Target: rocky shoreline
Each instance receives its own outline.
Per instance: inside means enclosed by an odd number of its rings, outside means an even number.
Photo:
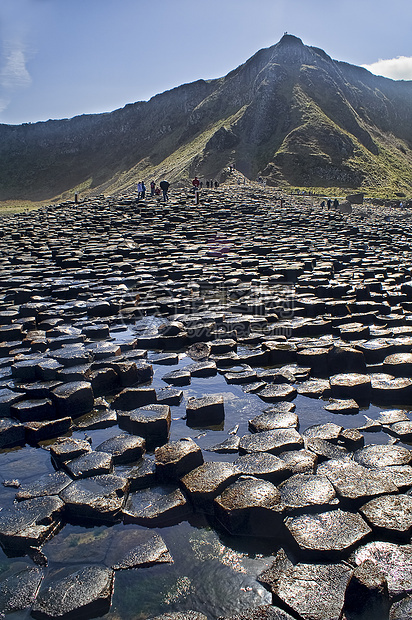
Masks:
[[[410,443],[412,439],[412,230],[410,210],[363,205],[346,214],[321,208],[314,197],[286,197],[256,184],[203,191],[198,205],[192,194],[177,191],[166,205],[156,200],[137,203],[134,196],[101,197],[2,218],[0,234],[0,277],[2,288],[0,319],[0,477],[2,483],[0,613],[27,611],[35,618],[122,617],[110,608],[119,573],[175,562],[161,531],[199,515],[226,538],[260,538],[279,549],[258,579],[273,601],[222,616],[228,620],[408,618],[412,607],[412,472]],[[91,556],[80,564],[48,565],[47,548],[64,533],[65,524],[100,526],[109,533],[119,523],[129,526],[108,546],[104,562]],[[211,610],[188,611],[183,600],[157,620],[218,618]],[[242,392],[255,405],[237,418],[227,399],[230,390]],[[308,424],[304,418],[312,403],[330,417]],[[379,407],[379,415],[369,416],[369,406]],[[218,379],[228,387],[215,392]],[[39,471],[30,459],[42,459]],[[199,378],[202,391],[192,389]]]

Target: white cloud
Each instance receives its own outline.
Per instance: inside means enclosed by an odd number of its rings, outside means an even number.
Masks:
[[[24,47],[21,42],[16,41],[12,42],[9,42],[5,45],[3,65],[0,71],[0,85],[5,91],[10,93],[20,88],[25,88],[31,84],[31,78],[26,66],[26,59]]]
[[[390,59],[381,59],[374,63],[367,65],[360,65],[376,75],[382,76],[396,80],[412,80],[412,57],[400,56]]]

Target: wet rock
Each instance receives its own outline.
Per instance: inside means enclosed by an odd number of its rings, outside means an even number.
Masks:
[[[67,575],[67,571],[62,570],[55,573],[43,583],[32,609],[32,616],[41,620],[54,620],[58,618],[62,620],[67,620],[71,618],[92,617],[100,616],[108,612],[110,608],[114,582],[114,571],[103,566],[91,565],[82,567],[76,571]],[[71,596],[66,596],[69,591]]]
[[[288,384],[270,384],[265,388],[259,391],[258,396],[266,402],[277,402],[287,400],[292,400],[297,397],[297,392],[295,388]]]
[[[203,362],[198,362],[194,364],[186,365],[185,370],[190,372],[191,377],[209,377],[217,375],[217,367],[215,363],[208,361]]]
[[[228,372],[224,374],[226,380],[228,384],[247,384],[256,381],[257,376],[256,371],[252,370],[245,370],[238,372]]]
[[[129,494],[123,511],[125,523],[136,523],[148,527],[160,527],[175,524],[186,518],[190,514],[191,510],[182,492],[178,488],[170,486],[156,487],[139,490]]]
[[[54,417],[55,410],[52,401],[46,398],[41,399],[21,400],[11,406],[10,411],[12,416],[22,422],[28,422],[38,420],[46,420]]]
[[[162,377],[162,380],[170,384],[178,386],[183,386],[191,384],[191,372],[185,369],[181,369],[168,373]]]
[[[294,538],[301,552],[314,559],[324,557],[329,559],[341,556],[346,554],[372,531],[359,514],[347,512],[338,509],[317,514],[306,514],[294,517],[290,517],[285,520],[285,524]]]
[[[390,610],[389,620],[403,620],[412,617],[412,596],[409,596],[395,603],[394,603]]]
[[[371,561],[367,560],[358,566],[354,571],[347,585],[343,610],[345,620],[373,620],[376,618],[388,619],[389,609],[389,595],[387,582],[384,575]]]
[[[223,395],[217,394],[212,395],[207,395],[200,398],[193,397],[188,399],[186,407],[187,425],[193,427],[205,427],[216,426],[222,423],[224,419],[224,402]]]
[[[156,448],[155,452],[156,472],[159,480],[166,482],[178,482],[180,478],[197,467],[203,464],[203,457],[202,452],[198,445],[190,438],[184,438],[178,441],[168,443],[160,447]]]
[[[394,543],[379,541],[368,543],[356,550],[353,554],[353,559],[356,565],[360,565],[365,561],[369,560],[375,564],[379,571],[381,571],[386,578],[390,597],[403,596],[412,591],[412,545],[398,545]]]
[[[127,478],[129,482],[129,490],[132,492],[140,489],[149,487],[154,485],[156,480],[156,474],[155,463],[153,459],[146,458],[142,458],[136,465],[130,468],[125,468],[125,467],[116,469],[116,474]]]
[[[291,474],[291,470],[285,462],[285,461],[278,457],[265,452],[246,454],[241,456],[234,462],[234,466],[244,475],[254,476],[256,478],[261,478],[269,481],[276,485]]]
[[[386,538],[388,537],[403,540],[407,540],[410,536],[412,525],[412,496],[408,495],[387,495],[375,498],[362,506],[359,510],[366,520],[377,533]]]
[[[217,620],[293,620],[292,616],[277,607],[270,605],[264,605],[248,610],[243,611],[238,614],[222,617],[222,616]],[[161,619],[164,620],[170,620],[167,616]],[[184,620],[187,620],[185,616]]]
[[[11,406],[24,398],[24,394],[16,392],[7,388],[2,388],[0,391],[0,418],[10,417],[11,413],[10,408]]]
[[[16,421],[9,418],[4,419],[0,419],[0,449],[8,448],[19,445],[23,445],[25,442],[25,429],[24,425],[19,423]]]
[[[94,401],[94,396],[91,384],[85,381],[74,381],[62,385],[55,388],[52,392],[52,396],[57,412],[58,417],[62,418],[67,416],[72,417],[79,416],[92,410]]]
[[[161,388],[156,392],[157,399],[157,403],[160,404],[172,406],[179,406],[183,398],[183,391],[175,388]]]
[[[308,427],[303,433],[303,437],[310,439],[322,439],[333,443],[337,443],[339,438],[342,431],[342,427],[337,425],[333,423],[327,423],[323,424],[319,424]]]
[[[146,405],[156,403],[156,392],[154,388],[125,388],[112,400],[112,408],[124,411],[129,411]]]
[[[331,392],[331,388],[329,380],[323,379],[315,379],[309,380],[303,382],[297,386],[297,392],[301,395],[306,396],[312,398],[323,398],[329,396]]]
[[[347,450],[342,446],[336,445],[327,440],[316,438],[305,438],[304,443],[305,449],[314,452],[317,456],[319,461],[322,461],[326,459],[338,459],[347,457],[349,454]]]
[[[382,405],[406,405],[411,402],[412,396],[412,381],[407,378],[376,379],[372,378],[371,380],[372,396],[372,402]]]
[[[49,474],[45,474],[34,481],[30,483],[21,485],[16,495],[16,499],[19,501],[36,497],[57,495],[67,486],[72,482],[71,478],[63,471],[59,471]]]
[[[372,472],[383,473],[386,479],[396,486],[398,489],[403,491],[407,489],[412,486],[412,467],[409,465],[399,466],[387,466],[382,468],[372,469]]]
[[[338,619],[340,615],[344,601],[345,590],[351,574],[351,569],[343,564],[298,564],[287,569],[272,586],[275,600],[279,600],[301,618],[311,620]]]
[[[366,364],[363,352],[351,347],[333,347],[328,354],[328,369],[329,375],[333,375],[349,373],[365,373],[366,369]],[[351,333],[346,330],[347,336]],[[353,338],[354,341],[357,338]]]
[[[396,377],[412,377],[412,353],[395,353],[390,355],[389,355],[384,359],[383,364],[385,372],[389,373]]]
[[[123,505],[128,488],[128,480],[122,477],[109,474],[81,479],[73,482],[62,490],[59,495],[65,505],[65,510],[69,518],[76,520],[79,519],[90,519],[102,522],[111,522],[120,518]]]
[[[390,410],[381,412],[376,421],[383,425],[392,425],[398,422],[410,421],[407,414],[405,410],[396,409],[398,410]]]
[[[333,413],[344,414],[357,414],[359,411],[359,406],[355,400],[351,399],[330,399],[328,405],[324,405],[324,409]]]
[[[119,388],[120,384],[118,376],[113,368],[98,368],[100,369],[91,370],[86,373],[86,378],[91,384],[93,394],[97,397],[114,393]]]
[[[59,438],[50,448],[50,453],[55,463],[59,466],[68,461],[70,461],[91,451],[90,443],[86,440],[75,439],[71,438]]]
[[[152,404],[127,412],[118,412],[119,426],[132,433],[140,436],[145,439],[147,449],[152,450],[157,446],[162,445],[167,442],[169,435],[171,420],[171,415],[170,406],[163,404]]]
[[[344,429],[340,435],[340,439],[343,443],[345,448],[350,451],[354,451],[363,447],[364,445],[364,437],[360,431],[356,429]]]
[[[252,433],[261,432],[278,429],[293,428],[297,430],[299,426],[299,420],[297,415],[293,411],[285,412],[272,412],[263,412],[248,422],[249,429]]]
[[[239,451],[240,439],[237,435],[232,435],[224,441],[214,445],[207,448],[207,451],[225,454],[230,453],[235,453]]]
[[[153,617],[147,620],[207,620],[207,616],[199,612],[190,610],[186,610],[183,612],[168,612],[159,616]]]
[[[228,486],[234,482],[239,477],[240,473],[235,466],[224,462],[206,462],[201,465],[184,476],[181,481],[184,490],[196,508],[211,514],[213,514],[213,499],[218,495]]]
[[[412,421],[408,420],[409,421],[404,421],[393,424],[385,430],[390,434],[399,439],[403,442],[412,442]]]
[[[370,376],[356,373],[347,373],[345,374],[337,374],[330,377],[330,382],[332,397],[339,399],[353,399],[360,405],[364,405],[369,404],[372,394],[372,390]]]
[[[72,424],[72,421],[70,417],[66,417],[61,419],[42,422],[29,422],[24,425],[25,429],[25,434],[27,443],[32,444],[36,444],[47,439],[50,439],[66,433],[70,428]]]
[[[113,458],[111,454],[100,452],[91,451],[71,461],[65,462],[65,467],[71,476],[75,479],[84,478],[111,473],[113,469]]]
[[[296,510],[312,508],[318,511],[321,509],[327,509],[337,505],[339,503],[334,488],[326,476],[311,474],[300,473],[294,475],[280,484],[278,488],[281,494],[282,501],[287,509]]]
[[[133,548],[112,567],[115,570],[122,570],[130,568],[145,567],[160,563],[172,563],[173,559],[163,539],[159,534],[152,532],[148,532],[147,535],[142,536],[142,542]]]
[[[107,428],[116,425],[118,420],[117,417],[116,412],[105,407],[101,408],[94,408],[90,413],[86,414],[80,418],[76,419],[76,423],[75,426],[77,430],[93,430]]]
[[[127,361],[110,362],[110,366],[116,373],[119,383],[123,388],[150,381],[153,375],[153,370],[151,365],[144,362]]]
[[[145,451],[145,441],[143,437],[123,434],[124,435],[119,435],[106,440],[96,447],[96,452],[109,453],[112,457],[113,463],[118,464],[130,463],[131,462],[136,461],[142,457]]]
[[[384,472],[369,469],[349,459],[331,459],[319,465],[317,471],[319,475],[327,476],[341,498],[351,500],[364,499],[387,493],[392,493],[396,492],[397,488]]]
[[[292,473],[314,473],[317,466],[318,457],[314,452],[303,449],[301,450],[294,450],[282,452],[278,455],[286,464]]]
[[[43,572],[40,568],[28,567],[20,570],[4,578],[0,578],[0,612],[6,613],[10,613],[25,609],[31,606],[34,602],[43,577]]]
[[[59,528],[61,516],[64,505],[62,501],[56,496],[49,497],[39,497],[23,501],[16,504],[11,508],[4,508],[0,513],[0,542],[2,546],[15,552],[31,546],[37,547],[54,534]]]
[[[405,465],[409,464],[412,458],[412,452],[406,448],[390,445],[368,445],[354,453],[354,458],[356,462],[365,467],[374,468],[396,465]]]
[[[214,502],[216,518],[231,535],[277,537],[283,532],[282,522],[283,507],[279,490],[271,483],[265,480],[247,476],[242,476],[234,483],[225,489],[222,494],[215,498]]]
[[[288,428],[286,429],[278,429],[256,433],[249,435],[244,435],[240,440],[239,449],[240,453],[267,452],[277,455],[286,450],[296,450],[303,447],[303,437],[294,429]]]

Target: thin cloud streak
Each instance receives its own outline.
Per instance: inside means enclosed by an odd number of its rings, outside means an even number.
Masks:
[[[412,80],[412,57],[400,56],[390,59],[381,59],[374,63],[367,65],[360,65],[374,74],[396,80]]]
[[[2,60],[2,66],[0,70],[0,111],[5,110],[12,101],[13,95],[16,91],[29,87],[32,83],[32,79],[26,67],[26,56],[24,46],[21,41],[10,41],[4,44],[4,54]]]

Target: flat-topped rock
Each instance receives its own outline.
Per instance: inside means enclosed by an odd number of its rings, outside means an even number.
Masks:
[[[60,498],[55,496],[37,497],[19,502],[10,508],[4,508],[0,512],[0,542],[2,546],[13,551],[14,553],[18,550],[26,549],[31,546],[39,546],[56,533],[59,527],[62,516],[64,505]]]
[[[285,428],[293,428],[297,430],[299,426],[299,420],[297,415],[293,411],[279,412],[263,412],[248,422],[249,430],[253,433]]]
[[[337,374],[330,377],[331,395],[337,399],[353,399],[360,405],[369,404],[372,396],[372,389],[370,377],[368,375],[356,373],[344,373],[342,374]]]
[[[95,448],[96,452],[109,453],[112,457],[113,463],[118,464],[130,463],[139,460],[143,455],[145,451],[145,441],[143,437],[133,436],[126,434],[122,434],[107,439]]]
[[[59,495],[65,505],[65,510],[70,518],[76,520],[81,519],[91,519],[95,521],[106,522],[111,522],[120,518],[121,512],[125,499],[129,484],[127,479],[119,476],[107,474],[76,480],[62,490]]]
[[[198,398],[192,397],[188,399],[186,407],[187,425],[194,427],[216,426],[223,422],[225,413],[224,410],[224,402],[223,395],[219,394],[212,394]]]
[[[158,534],[154,532],[139,532],[141,540],[141,542],[134,547],[122,557],[118,559],[116,563],[111,566],[115,570],[122,570],[139,567],[146,567],[161,563],[173,563],[173,559],[162,537]]]
[[[125,505],[123,509],[123,514],[125,523],[136,523],[148,527],[159,527],[172,524],[177,523],[186,518],[190,514],[191,509],[184,495],[178,488],[171,486],[158,486],[147,489],[138,490],[129,494]]]
[[[408,495],[385,495],[373,499],[360,507],[359,511],[374,530],[376,530],[381,536],[404,540],[409,540],[412,527],[412,496]]]
[[[328,564],[298,564],[286,570],[272,586],[274,594],[289,608],[301,618],[315,620],[324,620],[328,618],[339,618],[344,602],[345,591],[351,574],[351,569],[343,563],[335,564]]]
[[[412,458],[412,451],[400,446],[388,445],[368,445],[354,453],[354,458],[356,462],[365,467],[371,468],[391,466],[394,465],[406,465],[410,463]]]
[[[329,509],[339,504],[339,500],[336,497],[336,493],[334,488],[327,477],[317,474],[299,473],[294,475],[277,486],[281,494],[282,501],[288,509],[295,510],[312,508],[318,512],[323,509]]]
[[[358,548],[351,557],[357,566],[368,560],[374,563],[386,578],[390,597],[408,594],[412,592],[412,545],[408,544],[404,545],[399,545],[391,542],[375,541],[366,544]]]
[[[395,493],[397,488],[390,477],[387,477],[383,470],[369,469],[350,459],[332,459],[324,462],[319,465],[317,471],[319,475],[326,476],[330,481],[340,497],[350,500],[364,499],[388,493]]]
[[[58,572],[44,582],[38,594],[32,609],[32,616],[41,620],[58,618],[65,619],[84,616],[93,617],[103,615],[109,611],[113,592],[114,580],[114,571],[106,567],[97,565],[82,566],[82,567],[68,575],[64,575],[63,571]],[[69,591],[71,596],[66,596]]]
[[[285,429],[278,429],[260,432],[249,435],[244,435],[240,440],[239,449],[240,453],[267,452],[277,455],[286,450],[296,450],[303,447],[303,438],[294,428],[287,428]]]
[[[156,473],[159,479],[165,482],[178,482],[183,476],[204,463],[201,448],[190,438],[184,438],[178,441],[168,443],[160,447],[156,448],[155,453]]]
[[[25,568],[21,568],[9,576],[4,579],[0,579],[0,610],[4,613],[13,613],[31,607],[35,600],[36,596],[44,575],[43,571],[40,568],[28,566]]]
[[[299,516],[286,518],[285,523],[294,538],[301,552],[314,558],[321,557],[331,558],[345,555],[357,545],[364,538],[371,533],[371,529],[359,514],[347,512],[338,509],[316,514],[304,514]]]
[[[86,440],[83,440],[71,438],[60,438],[50,446],[50,455],[59,466],[68,461],[75,459],[92,450],[90,443]]]
[[[186,493],[196,508],[203,511],[213,513],[213,499],[238,478],[240,473],[237,467],[231,464],[223,462],[206,462],[201,465],[184,476],[181,481],[184,489]]]
[[[265,452],[245,454],[234,461],[234,465],[242,474],[264,479],[276,485],[290,475],[291,475],[291,470],[284,460],[272,454]]]
[[[243,476],[224,490],[222,494],[215,498],[214,503],[216,517],[226,530],[233,535],[252,536],[262,536],[277,537],[281,535],[282,529],[282,516],[284,508],[279,491],[273,484],[268,481],[248,476]]]
[[[313,451],[303,449],[301,450],[293,450],[282,452],[278,455],[286,464],[289,469],[294,473],[315,473],[317,465],[318,459],[317,455]]]

